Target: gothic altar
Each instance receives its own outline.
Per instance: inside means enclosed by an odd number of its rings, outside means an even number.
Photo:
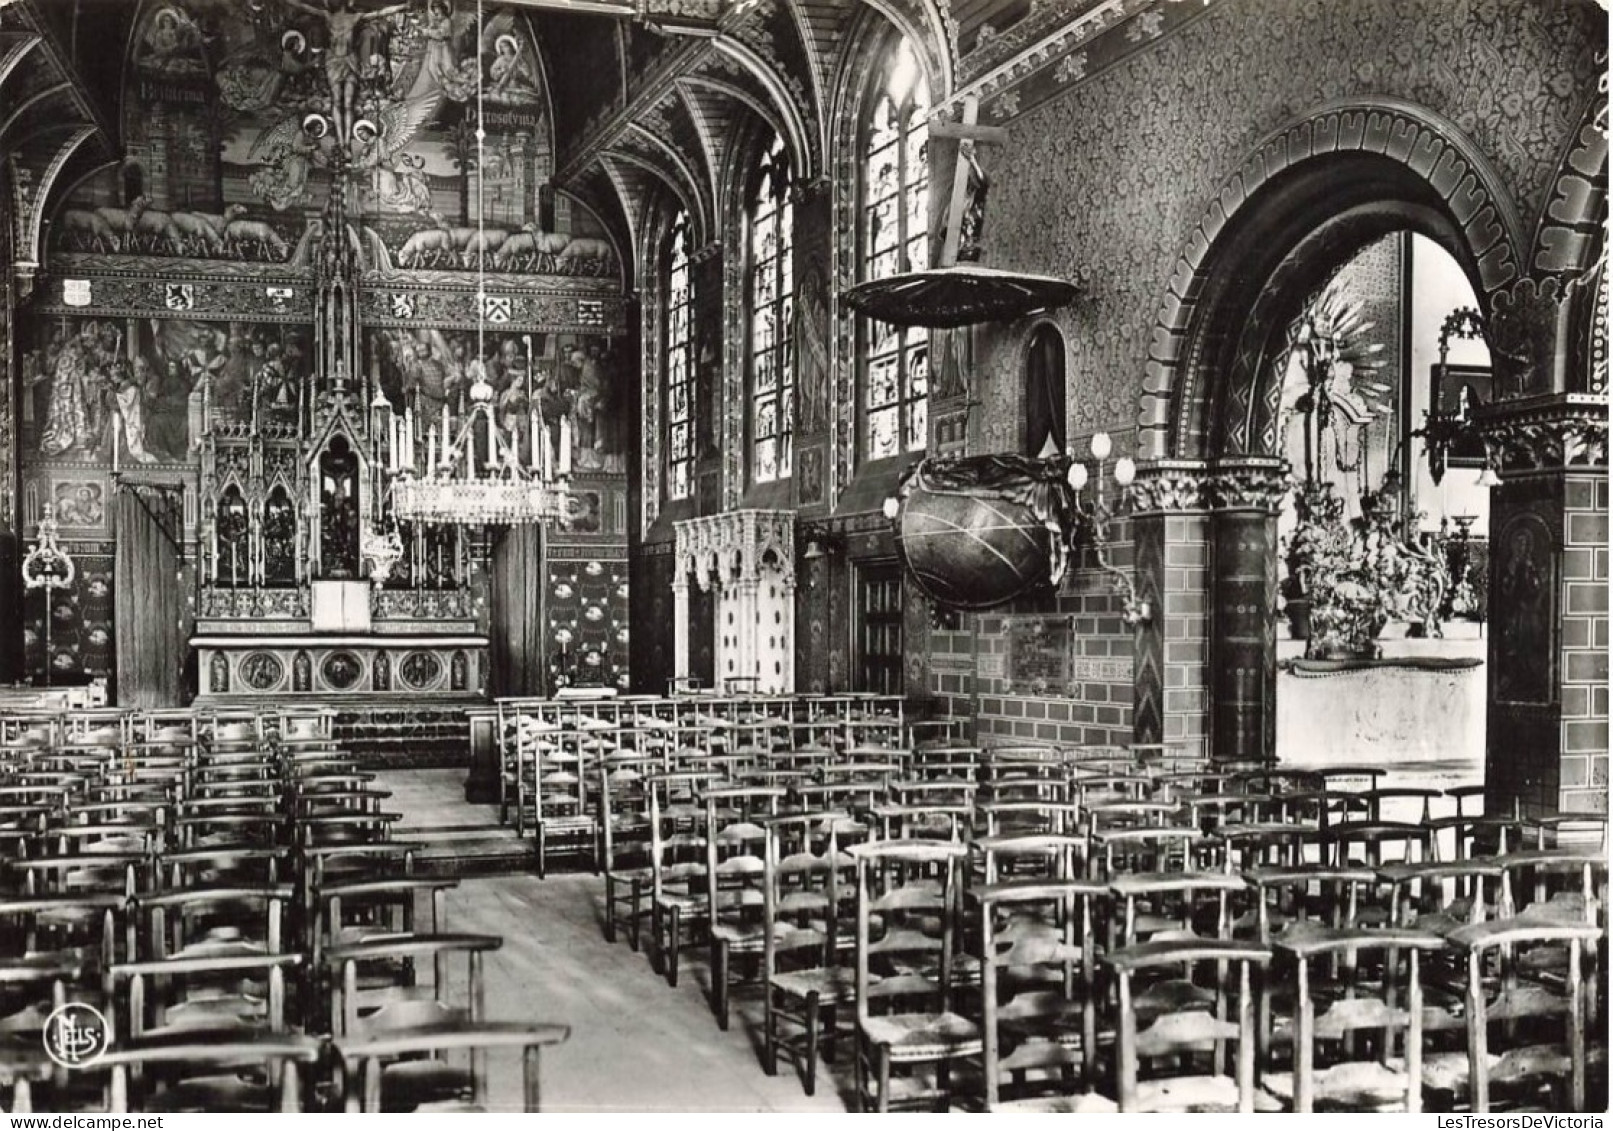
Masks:
[[[404,444],[425,443],[436,423],[415,415],[416,396],[394,411],[377,359],[363,366],[359,328],[361,278],[343,180],[337,177],[320,226],[315,272],[311,380],[252,390],[245,398],[206,380],[202,402],[200,473],[200,599],[191,646],[196,652],[199,702],[288,696],[432,699],[480,698],[485,690],[487,640],[473,554],[483,549],[465,527],[415,527],[393,519],[384,473]]]

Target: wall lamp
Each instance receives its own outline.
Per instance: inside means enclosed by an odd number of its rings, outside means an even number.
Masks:
[[[1075,512],[1090,539],[1098,565],[1110,578],[1123,603],[1122,619],[1131,627],[1146,623],[1151,619],[1151,603],[1138,597],[1132,573],[1114,565],[1109,556],[1110,533],[1109,525],[1129,504],[1137,470],[1133,459],[1122,457],[1109,464],[1113,441],[1106,432],[1098,432],[1090,440],[1090,450],[1095,466],[1090,470],[1071,447],[1068,455],[1070,465],[1066,476]],[[1113,505],[1105,485],[1106,479],[1112,479],[1114,486]],[[1079,528],[1071,531],[1072,551]]]

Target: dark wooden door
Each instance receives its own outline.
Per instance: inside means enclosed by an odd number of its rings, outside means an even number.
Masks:
[[[854,669],[854,690],[883,694],[901,694],[903,690],[903,581],[900,565],[893,562],[861,566],[857,572],[857,653]]]

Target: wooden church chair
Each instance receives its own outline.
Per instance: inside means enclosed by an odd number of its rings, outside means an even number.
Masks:
[[[1590,1095],[1591,1052],[1588,1018],[1595,988],[1583,978],[1591,954],[1602,941],[1604,928],[1549,911],[1526,911],[1517,916],[1470,925],[1453,932],[1449,941],[1465,955],[1468,975],[1465,1011],[1467,1044],[1466,1053],[1434,1057],[1425,1064],[1425,1082],[1479,1113],[1500,1109],[1519,1111],[1565,1111],[1606,1110],[1606,1095]],[[1564,968],[1560,981],[1532,977],[1530,957],[1542,950],[1564,952]],[[1595,1048],[1605,1084],[1606,1045]]]
[[[1272,939],[1280,968],[1291,974],[1295,1015],[1291,1034],[1292,1072],[1267,1072],[1261,1086],[1291,1111],[1304,1114],[1320,1110],[1421,1112],[1422,1076],[1424,1002],[1421,972],[1422,955],[1444,949],[1444,939],[1426,932],[1396,928],[1327,927],[1307,921],[1292,923]],[[1402,964],[1406,973],[1404,995],[1399,986]]]
[[[1276,1105],[1262,1099],[1255,1086],[1255,975],[1271,960],[1271,951],[1254,942],[1230,940],[1172,939],[1125,948],[1105,955],[1100,963],[1112,976],[1116,996],[1114,1000],[1117,1108],[1120,1112],[1251,1111]]]
[[[776,816],[787,791],[776,787],[730,787],[705,789],[702,800],[705,808],[705,902],[710,950],[713,1010],[720,1029],[728,1029],[729,1001],[734,960],[741,955],[762,959],[771,923],[765,913],[765,821]]]
[[[1107,891],[1104,885],[1070,877],[1071,860],[1064,876],[987,885],[970,890],[967,898],[977,911],[982,976],[983,1104],[986,1111],[1033,1112],[1113,1111],[1113,1101],[1098,1094],[1099,1000],[1096,976],[1097,950],[1095,923]]]
[[[652,879],[650,863],[650,818],[645,778],[664,766],[657,754],[631,749],[600,758],[596,770],[599,780],[600,867],[605,879],[605,939],[614,943],[620,923],[626,923],[630,947],[636,952]]]
[[[849,849],[857,863],[857,917],[855,954],[857,1039],[855,1104],[859,1110],[889,1111],[892,1106],[930,1108],[951,1102],[951,1071],[966,1059],[979,1058],[984,1044],[979,1025],[957,1011],[954,987],[958,935],[961,924],[961,889],[967,850],[964,845],[929,841],[898,841],[861,844]],[[935,1072],[932,1080],[911,1071],[923,1065]],[[909,1072],[903,1079],[892,1078],[898,1068]]]
[[[486,1018],[485,955],[502,947],[502,937],[470,934],[381,936],[325,952],[325,965],[333,974],[331,1030],[338,1040],[378,1039],[425,1027],[453,1027],[479,1024]],[[450,1102],[460,1097],[485,1070],[483,1051],[472,1049],[468,1068],[430,1057],[401,1059],[380,1066],[384,1082],[392,1087],[398,1103],[408,1109],[424,1103]],[[455,957],[464,956],[466,966],[463,981],[451,975]],[[431,971],[429,981],[423,974],[428,963]],[[371,1058],[386,1055],[371,1049]]]
[[[700,795],[703,789],[713,787],[716,775],[708,771],[681,771],[648,778],[651,834],[650,958],[655,969],[665,975],[670,985],[677,986],[682,947],[698,938],[708,921],[706,882],[706,810]]]
[[[418,1112],[489,1112],[486,1060],[488,1052],[501,1049],[520,1050],[522,1057],[522,1110],[529,1113],[542,1111],[541,1063],[543,1049],[559,1046],[570,1037],[569,1026],[558,1024],[506,1022],[442,1023],[384,1031],[361,1037],[340,1037],[332,1042],[340,1061],[344,1108],[348,1113],[411,1110]],[[409,1102],[417,1097],[401,1097],[402,1087],[388,1087],[388,1071],[396,1078],[406,1071],[418,1077],[422,1066],[440,1065],[463,1081],[449,1098],[433,1102]],[[447,1063],[448,1056],[465,1053],[472,1067],[461,1071]]]
[[[776,1075],[781,1050],[794,1055],[801,1070],[806,1095],[815,1095],[820,1048],[835,1041],[839,1008],[855,1002],[855,971],[842,961],[853,944],[854,864],[841,839],[842,831],[859,838],[865,830],[840,813],[813,812],[774,817],[764,823],[764,918],[769,928],[764,936],[764,1067],[769,1075]],[[784,1034],[785,1023],[801,1029],[799,1040]]]

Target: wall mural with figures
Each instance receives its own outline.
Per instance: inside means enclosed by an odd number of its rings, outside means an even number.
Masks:
[[[616,252],[595,218],[549,187],[554,165],[553,125],[541,56],[527,21],[511,8],[493,8],[482,24],[465,0],[419,0],[366,10],[292,0],[186,0],[152,7],[138,28],[124,105],[128,157],[121,168],[86,183],[59,215],[53,233],[57,251],[299,266],[310,256],[309,221],[325,199],[334,163],[341,158],[356,175],[364,252],[372,268],[604,277],[617,271]],[[486,135],[478,147],[477,64],[482,66],[480,120]]]
[[[456,420],[466,409],[474,365],[478,360],[494,390],[499,423],[517,436],[522,459],[531,460],[530,424],[534,399],[553,445],[558,445],[561,421],[565,419],[573,448],[573,466],[578,474],[624,474],[627,429],[631,428],[623,395],[629,375],[621,371],[622,356],[611,339],[599,335],[527,333],[401,327],[368,329],[364,348],[376,382],[397,413],[412,408],[416,421],[436,421],[446,407]]]
[[[205,421],[247,424],[257,412],[263,420],[293,422],[311,373],[311,327],[301,325],[201,321],[188,319],[57,315],[33,323],[32,341],[23,342],[21,423],[26,447],[43,457],[135,464],[191,463]]]
[[[539,17],[516,5],[457,0],[141,0],[122,69],[122,161],[71,186],[49,219],[37,295],[14,327],[22,540],[29,540],[49,502],[67,539],[109,554],[98,592],[60,595],[50,659],[42,646],[43,602],[23,660],[30,679],[105,676],[116,686],[117,661],[110,589],[120,482],[150,480],[184,485],[180,585],[197,637],[232,640],[192,651],[189,689],[203,695],[267,688],[266,667],[231,634],[314,632],[321,584],[365,581],[376,628],[426,641],[412,658],[359,651],[366,673],[346,690],[318,673],[301,681],[285,659],[286,692],[419,692],[408,676],[434,655],[445,673],[432,693],[475,694],[483,665],[473,646],[458,680],[450,659],[489,627],[478,531],[393,521],[388,488],[372,393],[415,421],[419,451],[445,409],[462,423],[477,371],[494,386],[497,422],[514,435],[522,463],[535,459],[537,415],[553,448],[568,445],[575,482],[569,519],[553,545],[613,562],[625,557],[625,470],[637,373],[622,339],[621,254],[603,224],[581,200],[556,188],[554,124]],[[389,573],[372,577],[366,542],[391,524],[403,549]],[[622,662],[576,673],[614,680]]]

